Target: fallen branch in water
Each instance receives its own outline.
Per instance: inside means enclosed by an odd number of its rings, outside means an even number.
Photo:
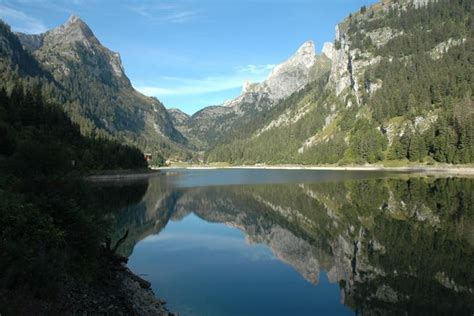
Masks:
[[[126,239],[128,236],[129,232],[128,228],[125,233],[116,243],[112,248],[111,245],[111,239],[108,237],[106,238],[104,247],[104,254],[108,261],[112,263],[115,269],[124,270],[127,268],[123,266],[128,262],[128,258],[121,255],[117,253],[117,250],[120,246]]]
[[[121,244],[125,241],[128,236],[129,232],[129,230],[127,229],[124,235],[125,236],[123,236],[119,239],[115,245],[112,250],[113,253],[116,253],[117,250]]]

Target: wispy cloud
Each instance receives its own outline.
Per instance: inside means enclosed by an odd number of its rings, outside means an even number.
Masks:
[[[140,3],[140,4],[127,5],[126,8],[130,11],[143,17],[149,18],[153,18],[154,17],[156,12],[161,12],[174,9],[176,8],[176,6],[171,4],[165,4],[161,3],[149,4]]]
[[[0,4],[0,18],[1,18],[11,25],[14,30],[26,33],[33,33],[35,34],[44,32],[48,29],[43,22],[38,19],[31,16],[27,14],[22,11]]]
[[[198,16],[199,12],[200,11],[181,11],[177,12],[174,12],[164,16],[164,20],[173,23],[184,23],[193,19]]]
[[[184,4],[174,3],[141,3],[127,6],[127,9],[132,12],[148,19],[154,22],[167,23],[184,23],[192,20],[199,16],[202,11],[187,8]]]
[[[275,67],[275,64],[267,64],[261,65],[249,64],[245,66],[237,67],[237,70],[242,73],[248,73],[258,75],[262,74],[266,74]]]
[[[235,68],[234,71],[226,75],[211,76],[195,79],[191,79],[176,77],[170,77],[162,76],[157,80],[163,85],[137,85],[135,88],[146,95],[159,97],[168,96],[175,96],[196,95],[224,91],[241,87],[245,81],[258,82],[264,81],[274,64],[268,64],[266,65],[247,65]]]

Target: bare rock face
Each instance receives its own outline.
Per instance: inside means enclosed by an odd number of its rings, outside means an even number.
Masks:
[[[335,50],[334,45],[333,43],[329,42],[325,42],[323,46],[322,53],[328,58],[332,60],[334,55]]]
[[[250,235],[247,230],[247,239],[253,243],[263,243],[271,247],[273,252],[277,258],[293,267],[297,271],[309,282],[315,285],[319,284],[320,265],[314,253],[314,249],[308,242],[297,237],[289,231],[279,226],[276,226],[266,231],[264,230],[258,234]]]
[[[316,79],[313,73],[313,67],[323,66],[329,63],[327,55],[321,56],[316,55],[313,41],[306,41],[289,59],[278,65],[274,68],[267,79],[262,83],[258,84],[247,82],[244,83],[241,95],[235,99],[229,101],[224,105],[231,106],[238,106],[242,103],[251,99],[257,101],[263,97],[267,97],[273,102],[280,100],[287,97],[305,86],[312,81]]]
[[[446,41],[440,43],[433,48],[429,53],[431,58],[435,59],[436,60],[442,58],[444,54],[448,52],[449,49],[455,46],[458,46],[464,43],[466,40],[465,38],[459,39],[455,39],[451,38]]]
[[[418,8],[422,7],[427,6],[429,2],[435,1],[437,0],[412,0],[413,4],[414,4],[415,8]]]
[[[242,94],[254,92],[258,89],[258,83],[252,83],[249,81],[245,81],[242,88]]]
[[[77,16],[71,16],[66,23],[44,34],[45,41],[49,43],[50,46],[65,44],[63,43],[81,42],[86,45],[94,44],[96,45],[100,45],[100,43],[94,35],[90,28]]]
[[[336,91],[336,95],[339,95],[347,88],[351,87],[351,83],[353,79],[350,69],[351,56],[349,42],[348,42],[345,34],[340,31],[339,24],[336,28],[336,43],[338,43],[336,49],[333,53],[332,57],[332,61],[333,61],[329,80],[334,87]]]
[[[366,89],[369,95],[379,88],[382,83],[376,83],[374,87],[370,87],[364,80],[364,74],[367,68],[378,64],[382,58],[381,56],[375,56],[372,52],[354,47],[352,38],[354,35],[349,33],[349,26],[353,20],[361,21],[371,19],[362,13],[358,13],[353,16],[348,18],[336,26],[336,35],[334,49],[327,48],[328,54],[332,54],[332,65],[329,82],[329,86],[334,89],[337,96],[345,96],[350,93],[354,95],[358,103],[360,104],[362,90]],[[356,31],[360,35],[371,40],[374,45],[379,48],[385,45],[392,39],[403,34],[388,27],[382,27],[367,33],[363,30]],[[392,8],[404,6],[404,3],[398,3],[384,2],[382,6],[373,6],[371,10],[383,12]]]
[[[278,100],[288,96],[299,90],[307,84],[313,79],[310,75],[311,68],[316,64],[317,60],[314,44],[312,41],[307,41],[298,49],[296,53],[283,63],[274,68],[268,78],[263,84],[263,88],[268,91],[270,98],[274,100]]]

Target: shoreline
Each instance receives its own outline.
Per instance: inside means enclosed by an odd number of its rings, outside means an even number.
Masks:
[[[309,166],[301,165],[240,165],[236,166],[190,165],[175,166],[171,165],[172,166],[154,168],[154,170],[180,169],[199,170],[231,169],[239,169],[284,170],[310,170],[333,171],[381,171],[404,172],[418,173],[437,174],[469,175],[474,175],[474,167],[449,165],[451,166],[428,166],[424,165],[416,166],[408,166],[392,167],[379,165],[353,166],[323,166],[307,165]]]
[[[150,315],[176,316],[179,314],[169,311],[166,306],[166,302],[155,294],[151,287],[151,283],[143,279],[125,266],[120,269],[112,269],[108,273],[108,277],[100,283],[93,286],[73,282],[66,287],[68,289],[63,293],[62,302],[63,306],[60,305],[53,313],[80,314],[84,313],[112,315]]]
[[[136,315],[153,316],[157,315],[166,316],[178,316],[178,313],[170,311],[166,306],[166,302],[155,294],[149,282],[133,272],[126,265],[118,266],[111,263],[105,263],[104,270],[102,276],[93,282],[75,279],[69,275],[61,278],[61,289],[55,297],[35,297],[21,289],[11,290],[0,290],[0,306],[2,313],[8,314],[29,315]]]
[[[150,168],[148,169],[144,169],[132,170],[134,169],[127,170],[123,170],[103,171],[96,173],[94,173],[84,176],[85,181],[98,182],[102,182],[122,180],[135,180],[146,179],[150,177],[155,176],[160,174],[160,169],[155,169]]]

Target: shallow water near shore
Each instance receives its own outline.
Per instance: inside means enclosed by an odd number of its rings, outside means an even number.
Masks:
[[[182,315],[311,315],[320,314],[340,315],[382,313],[449,313],[468,314],[474,311],[474,276],[472,270],[474,259],[474,184],[473,178],[425,177],[410,174],[370,171],[336,171],[227,169],[223,170],[167,170],[150,179],[131,182],[116,182],[112,191],[115,199],[124,199],[133,191],[137,196],[118,208],[112,216],[117,239],[127,228],[130,235],[119,251],[129,257],[129,266],[133,272],[150,281],[157,296],[167,301],[168,308]]]

